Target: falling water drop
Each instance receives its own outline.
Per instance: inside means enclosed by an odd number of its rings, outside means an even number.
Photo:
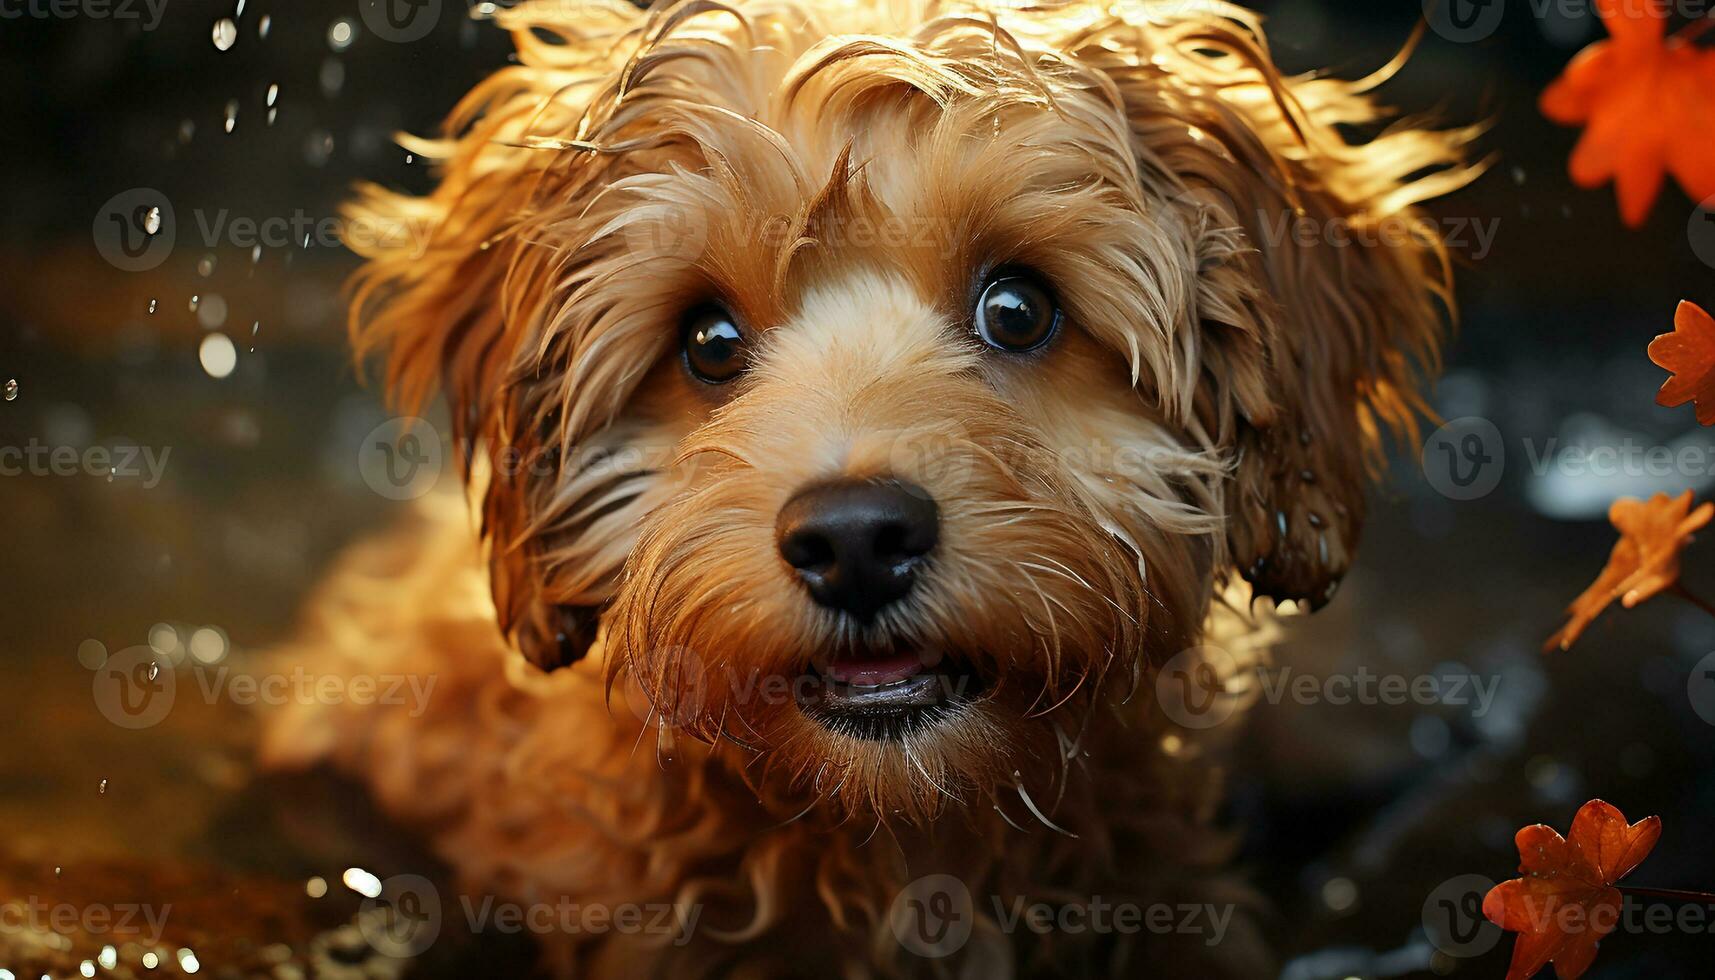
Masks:
[[[213,332],[206,335],[199,347],[198,356],[202,367],[209,376],[216,379],[222,379],[231,375],[236,367],[237,359],[237,351],[231,340],[223,333]]]
[[[266,104],[269,106],[274,106],[277,100],[279,92],[279,85],[276,83],[270,85],[266,96]]]
[[[156,312],[158,301],[157,299],[151,298],[148,304],[148,312],[151,316]]]
[[[266,39],[269,33],[271,26],[271,16],[265,15],[260,18],[258,25],[258,35],[259,39]]]
[[[350,47],[355,37],[355,28],[353,22],[347,18],[341,18],[334,21],[330,26],[328,32],[328,42],[331,49],[335,51],[343,51]]]
[[[233,99],[228,101],[225,108],[225,120],[224,124],[225,132],[230,133],[234,131],[239,104],[237,100]]]
[[[196,312],[200,303],[200,295],[194,295],[190,298],[188,307],[190,312]]]
[[[151,236],[159,232],[162,222],[160,207],[150,207],[144,214],[143,229],[145,233]]]
[[[16,379],[8,379],[4,386],[4,397],[6,401],[13,401],[18,397],[19,385]]]
[[[212,254],[208,254],[199,259],[197,267],[197,271],[200,276],[207,277],[211,275],[214,270],[216,262],[216,257]]]
[[[108,781],[106,778],[100,780],[98,792],[99,795],[105,795],[107,789]]]
[[[234,45],[237,39],[237,26],[231,18],[222,18],[213,24],[212,38],[214,46],[221,51],[227,51]]]

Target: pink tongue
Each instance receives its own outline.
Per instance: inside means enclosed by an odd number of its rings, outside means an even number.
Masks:
[[[826,673],[832,679],[839,682],[868,687],[879,686],[910,678],[922,672],[924,665],[915,654],[907,653],[889,657],[837,660],[830,663]]]

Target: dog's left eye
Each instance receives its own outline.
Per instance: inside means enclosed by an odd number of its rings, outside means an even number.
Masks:
[[[686,319],[683,340],[686,362],[692,374],[706,383],[718,384],[730,381],[745,368],[745,335],[731,314],[719,307],[707,307],[694,312]]]
[[[992,348],[1018,353],[1033,350],[1047,342],[1055,332],[1061,319],[1059,307],[1045,285],[1028,273],[1010,271],[997,274],[985,285],[974,310],[974,325],[977,335]]]

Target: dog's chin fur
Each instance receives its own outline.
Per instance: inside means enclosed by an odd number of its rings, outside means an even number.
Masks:
[[[943,866],[995,889],[1155,888],[1223,850],[1193,841],[1213,799],[1212,738],[1174,730],[1139,689],[1165,659],[1204,640],[1224,589],[1316,607],[1330,599],[1357,546],[1366,479],[1386,429],[1411,433],[1423,377],[1434,371],[1449,287],[1446,254],[1419,202],[1472,179],[1462,153],[1473,132],[1384,125],[1365,82],[1280,76],[1249,13],[1220,3],[998,4],[784,0],[668,3],[649,12],[596,1],[527,3],[495,14],[515,34],[520,60],[479,86],[454,113],[444,138],[409,143],[440,166],[438,187],[420,199],[368,187],[350,209],[354,227],[414,230],[364,241],[352,315],[358,353],[386,352],[388,389],[407,408],[444,393],[478,521],[433,520],[433,546],[391,546],[415,588],[384,596],[355,571],[317,602],[328,628],[293,655],[322,653],[337,670],[376,670],[348,652],[374,646],[407,672],[446,674],[427,714],[299,712],[270,726],[270,756],[299,763],[328,755],[365,774],[400,815],[426,823],[469,880],[502,890],[721,902],[747,909],[731,939],[751,966],[781,952],[742,946],[797,921],[827,933],[852,971],[909,972],[877,927],[906,867],[859,856],[879,821],[917,872]],[[815,604],[775,548],[776,515],[797,491],[831,480],[900,481],[935,499],[941,530],[910,594],[863,625]],[[838,657],[902,650],[944,662],[969,691],[905,723],[861,728],[806,712],[796,687]],[[1064,311],[1058,334],[1026,355],[988,350],[972,333],[971,302],[987,275],[1033,269]],[[680,353],[683,317],[711,301],[726,306],[750,337],[745,372],[721,386],[695,379]],[[1076,847],[1017,843],[1009,823],[1085,834]],[[1122,970],[1123,953],[1099,942],[1090,962]],[[465,596],[479,552],[488,594]],[[458,616],[433,589],[458,590]]]

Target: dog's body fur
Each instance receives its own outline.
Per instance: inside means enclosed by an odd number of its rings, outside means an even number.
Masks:
[[[1217,872],[1229,848],[1212,824],[1220,786],[1218,735],[1177,730],[1147,694],[1129,697],[1159,663],[1210,638],[1247,647],[1240,613],[1213,598],[1229,587],[1320,606],[1351,562],[1380,430],[1411,427],[1421,375],[1434,370],[1448,275],[1438,235],[1415,203],[1471,179],[1460,152],[1471,133],[1378,127],[1365,83],[1280,77],[1247,14],[1216,2],[998,7],[808,0],[682,0],[643,14],[622,5],[533,3],[501,14],[522,54],[455,112],[449,139],[415,146],[444,166],[441,186],[420,200],[371,189],[354,209],[364,221],[432,227],[426,250],[398,241],[368,247],[353,314],[359,350],[387,349],[391,390],[408,406],[445,392],[480,520],[445,513],[360,552],[314,604],[318,626],[290,655],[334,672],[434,674],[435,696],[420,717],[396,707],[298,709],[269,725],[266,754],[280,764],[330,759],[366,779],[393,814],[425,828],[471,887],[523,902],[666,903],[701,911],[687,943],[614,931],[548,944],[562,969],[599,975],[1024,973],[1262,976],[1266,956],[1244,921],[1211,946],[1206,935],[1000,932],[996,903],[1244,904]],[[798,489],[835,479],[908,481],[939,503],[941,538],[909,597],[861,623],[811,603],[775,550],[776,514]],[[767,685],[814,675],[829,659],[903,649],[961,664],[982,695],[882,740],[816,722]],[[1030,355],[985,350],[967,328],[971,290],[998,268],[1027,267],[1052,284],[1066,326]],[[954,875],[975,898],[976,934],[954,957],[922,960],[902,947],[888,921],[902,886],[936,872]],[[685,311],[714,299],[747,328],[747,369],[730,385],[701,385],[675,353]],[[1398,221],[1404,237],[1367,247],[1277,235],[1270,217],[1367,230]]]

